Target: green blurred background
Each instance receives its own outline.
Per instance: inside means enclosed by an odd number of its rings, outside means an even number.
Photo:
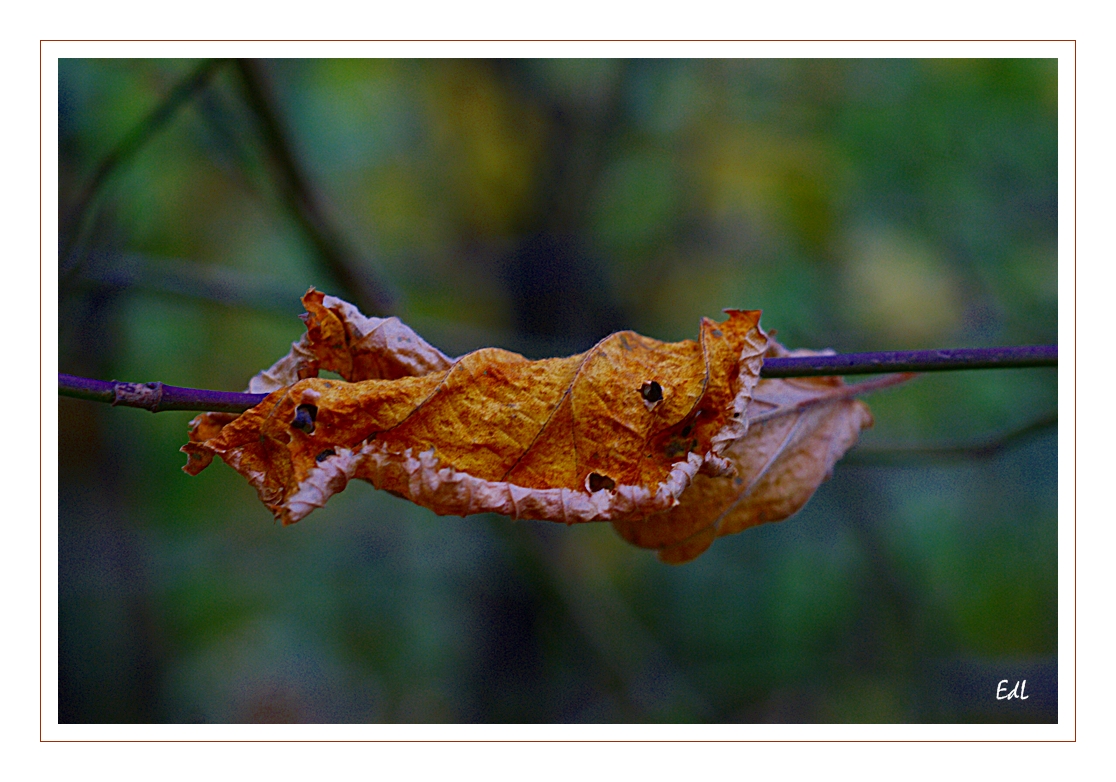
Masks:
[[[699,320],[729,307],[764,309],[763,324],[789,346],[855,351],[1057,342],[1057,63],[1052,60],[411,60],[299,60],[207,63],[173,60],[61,60],[59,78],[60,372],[236,391],[301,334],[299,297],[310,285],[401,317],[450,355],[493,344],[537,357],[575,353],[621,327],[669,340],[695,337]],[[277,527],[248,484],[220,461],[194,479],[181,472],[188,413],[157,413],[59,398],[59,719],[63,722],[640,722],[866,722],[1051,721],[1057,720],[1057,429],[1049,425],[989,458],[933,459],[893,447],[981,442],[1057,412],[1053,369],[938,373],[868,399],[877,422],[796,518],[720,540],[694,563],[674,568],[623,542],[606,524],[571,527],[485,516],[443,518],[358,482],[293,528]],[[996,701],[999,680],[1027,680],[1027,700]]]

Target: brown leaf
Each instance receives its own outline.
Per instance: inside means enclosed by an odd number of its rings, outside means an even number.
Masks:
[[[307,312],[301,316],[308,329],[292,346],[288,354],[252,378],[246,390],[250,393],[267,393],[292,385],[302,378],[317,377],[319,370],[335,371],[347,380],[388,379],[423,375],[448,368],[452,361],[397,318],[366,317],[350,303],[311,288],[301,300]],[[222,427],[238,416],[224,413],[203,413],[190,422],[189,443],[181,449],[190,456],[185,471],[194,476],[210,464],[215,451],[194,446],[214,438]]]
[[[307,311],[302,317],[308,330],[286,356],[250,380],[248,391],[252,393],[270,392],[308,377],[316,377],[319,369],[335,372],[348,381],[356,381],[420,376],[448,369],[453,361],[427,342],[397,318],[366,317],[349,303],[311,288],[301,300]]]
[[[221,421],[201,415],[184,450],[191,455],[186,470],[196,474],[217,454],[249,480],[276,517],[288,524],[301,519],[356,477],[446,515],[491,511],[517,517],[567,522],[638,519],[675,506],[697,473],[722,474],[732,470],[723,453],[746,432],[745,415],[768,342],[758,324],[759,312],[729,311],[725,323],[702,320],[699,342],[665,343],[626,331],[609,336],[588,352],[568,358],[533,361],[500,349],[478,350],[452,362],[395,319],[366,318],[346,303],[311,290],[305,297],[307,332],[286,357],[253,380],[252,391],[273,391],[264,401],[215,433]],[[333,370],[351,382],[313,378],[319,368]]]
[[[729,477],[697,476],[676,507],[637,521],[624,520],[612,522],[620,535],[633,544],[658,550],[661,560],[671,563],[686,563],[704,552],[716,537],[732,534],[763,523],[784,520],[798,511],[808,500],[822,481],[828,478],[835,463],[856,441],[861,430],[872,425],[872,417],[866,405],[850,396],[862,389],[844,384],[839,378],[760,379],[747,411],[748,433],[731,445],[724,455],[733,463],[736,475]],[[774,342],[768,356],[791,355]],[[797,351],[792,355],[809,355],[810,351]]]
[[[213,461],[214,452],[202,448],[193,448],[192,444],[205,442],[218,436],[223,427],[237,418],[237,414],[230,413],[208,412],[199,415],[190,422],[188,433],[190,443],[181,449],[188,454],[188,463],[182,468],[189,474],[196,475]]]
[[[728,310],[725,323],[702,320],[699,342],[663,343],[628,331],[612,335],[584,354],[535,362],[501,349],[483,349],[452,361],[396,319],[365,318],[350,304],[311,289],[303,299],[307,331],[286,356],[250,381],[250,392],[272,392],[262,403],[239,417],[209,412],[192,421],[186,471],[196,475],[218,455],[249,479],[264,502],[284,524],[295,523],[357,477],[444,515],[492,511],[515,517],[567,522],[609,520],[628,542],[657,550],[664,561],[681,564],[703,553],[716,537],[791,516],[801,508],[872,419],[867,407],[853,395],[896,382],[896,377],[849,386],[836,377],[758,380],[764,356],[809,355],[811,351],[788,352],[759,329],[759,313]],[[319,368],[338,372],[346,381],[317,379]]]

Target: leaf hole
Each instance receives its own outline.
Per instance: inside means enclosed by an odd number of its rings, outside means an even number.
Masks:
[[[663,400],[663,391],[661,386],[657,381],[651,380],[643,383],[640,389],[640,393],[645,402],[652,404],[652,405]]]
[[[591,493],[603,490],[611,491],[615,489],[616,484],[613,478],[593,472],[588,477],[588,486]]]
[[[313,433],[318,410],[316,406],[311,404],[301,404],[296,408],[295,417],[291,424],[292,428],[300,429],[308,434]]]

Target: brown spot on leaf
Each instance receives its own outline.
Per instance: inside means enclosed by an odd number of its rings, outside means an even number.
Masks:
[[[691,446],[690,441],[677,438],[673,438],[669,442],[666,447],[664,452],[667,459],[672,461],[684,456],[690,451]]]

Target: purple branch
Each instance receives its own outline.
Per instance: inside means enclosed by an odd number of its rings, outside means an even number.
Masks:
[[[1057,345],[942,350],[882,352],[764,359],[761,378],[844,375],[901,372],[919,372],[973,369],[1057,366]],[[175,387],[156,382],[143,384],[93,380],[59,373],[59,393],[64,396],[146,409],[156,412],[171,410],[208,411],[239,413],[257,405],[267,394],[248,394]]]
[[[1011,368],[1057,366],[1057,345],[982,348],[858,353],[765,359],[760,376],[770,378],[865,374],[896,372],[921,372],[972,369]]]
[[[254,406],[268,395],[226,392],[170,386],[160,382],[142,383],[130,383],[114,381],[100,381],[59,373],[59,395],[125,406],[142,408],[155,412],[174,410],[227,412],[240,413]]]

